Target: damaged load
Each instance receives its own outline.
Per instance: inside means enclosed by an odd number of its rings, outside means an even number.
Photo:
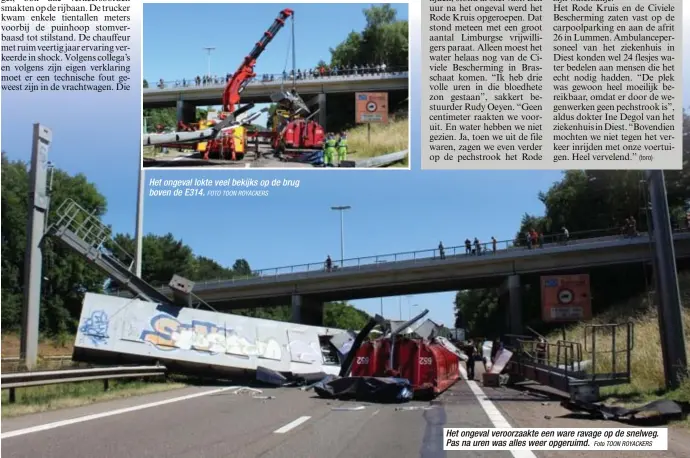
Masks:
[[[419,322],[429,312],[426,310],[408,322],[386,322],[379,316],[371,320],[368,326],[360,332],[351,349],[338,377],[330,376],[313,386],[318,395],[325,398],[354,399],[362,401],[391,402],[403,402],[415,398],[430,398],[442,393],[460,379],[459,362],[468,358],[446,338],[437,335],[441,327],[429,320]],[[382,337],[364,342],[365,338],[377,324],[386,328]]]
[[[289,323],[215,312],[91,293],[86,293],[83,303],[81,319],[75,342],[73,360],[78,361],[104,363],[162,363],[172,372],[211,375],[225,377],[243,376],[263,368],[258,378],[270,381],[270,374],[277,373],[288,380],[299,376],[310,382],[322,379],[326,375],[339,373],[341,357],[328,341],[335,335],[344,333],[348,339],[350,334],[338,329]],[[315,380],[313,374],[320,374]]]

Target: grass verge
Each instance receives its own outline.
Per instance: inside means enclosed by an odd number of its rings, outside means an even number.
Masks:
[[[16,390],[16,403],[9,404],[9,390],[2,390],[2,418],[7,418],[34,413],[43,412],[65,408],[81,406],[109,400],[125,398],[182,388],[187,386],[183,383],[132,379],[134,380],[110,380],[109,391],[104,391],[103,381],[97,381],[21,388]]]
[[[39,340],[39,354],[41,357],[50,356],[56,356],[71,355],[73,351],[74,335],[65,333],[55,336],[42,336]],[[2,334],[2,357],[15,357],[19,355],[20,351],[20,335],[16,332],[6,332]]]
[[[371,133],[369,142],[366,125],[361,125],[348,131],[348,149],[356,153],[347,159],[359,159],[373,157],[409,149],[409,119],[398,119],[392,120],[387,124],[371,124]],[[407,160],[404,165],[407,166]]]

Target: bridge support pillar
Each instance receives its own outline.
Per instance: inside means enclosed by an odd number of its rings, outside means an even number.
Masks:
[[[327,125],[327,115],[326,94],[322,93],[318,95],[318,103],[319,111],[318,115],[319,119],[319,123],[323,128],[326,132],[328,128]]]
[[[506,304],[508,324],[508,328],[512,334],[521,334],[523,330],[523,324],[522,293],[521,283],[519,275],[510,275],[505,281],[501,289],[500,300]]]
[[[192,123],[196,121],[196,107],[190,103],[183,101],[185,100],[177,100],[176,110],[177,122]]]
[[[291,308],[291,321],[295,323],[316,326],[323,326],[323,302],[315,298],[297,294],[292,295]]]

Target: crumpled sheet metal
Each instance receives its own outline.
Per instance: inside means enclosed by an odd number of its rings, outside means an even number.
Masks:
[[[687,411],[678,403],[668,400],[658,400],[639,407],[630,409],[617,406],[608,406],[597,403],[576,403],[567,399],[560,404],[565,408],[575,412],[585,412],[589,413],[595,418],[607,420],[627,420],[648,421],[651,419],[657,419],[664,422],[682,418],[687,415]],[[641,418],[637,417],[638,414],[648,414]]]
[[[413,395],[412,387],[410,383],[407,379],[395,378],[373,377],[342,377],[344,378],[326,379],[314,385],[314,390],[320,397],[329,399],[352,400],[381,403],[397,403],[406,402],[412,399]]]
[[[284,375],[277,371],[260,366],[258,366],[256,373],[256,380],[269,385],[278,387],[285,386],[301,386],[311,384],[322,380],[328,375],[323,372],[315,373],[305,373]]]

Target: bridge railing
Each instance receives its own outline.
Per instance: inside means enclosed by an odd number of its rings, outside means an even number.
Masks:
[[[298,74],[295,78],[297,82],[334,81],[385,79],[407,77],[408,73],[408,68],[387,68],[384,70],[372,70],[366,71],[360,70],[340,70],[322,75],[314,73],[306,73]],[[174,89],[187,89],[209,87],[216,87],[221,88],[225,86],[226,80],[224,76],[216,76],[205,79],[202,78],[197,84],[196,77],[167,81],[158,81],[156,82],[148,81],[149,87],[142,89],[146,92],[151,92]],[[259,74],[247,84],[251,85],[272,84],[282,83],[291,84],[294,78],[289,74]]]
[[[330,271],[336,272],[343,270],[357,269],[363,266],[372,266],[379,265],[383,267],[389,263],[409,261],[424,261],[463,256],[490,256],[500,252],[505,252],[514,250],[545,249],[556,246],[569,245],[629,237],[640,237],[645,234],[632,235],[624,234],[620,228],[601,229],[570,233],[567,238],[564,233],[545,235],[535,243],[528,241],[524,235],[517,239],[504,240],[495,242],[471,243],[469,248],[465,245],[443,247],[443,252],[438,248],[354,258],[341,260],[333,259]],[[273,279],[277,276],[289,274],[328,271],[325,261],[266,269],[253,271],[251,275],[237,276],[233,278],[217,279],[200,282],[196,282],[196,286],[231,281],[240,281],[255,278]]]

